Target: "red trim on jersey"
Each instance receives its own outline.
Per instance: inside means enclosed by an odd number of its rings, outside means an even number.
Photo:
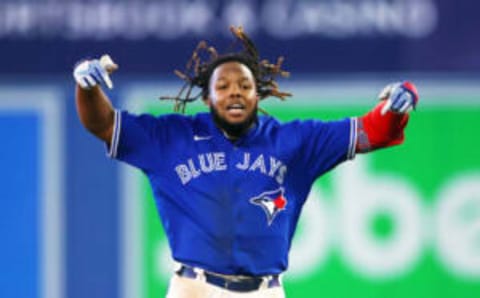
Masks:
[[[407,113],[403,114],[399,114],[388,111],[383,115],[381,115],[381,111],[386,102],[387,101],[382,101],[371,111],[363,116],[358,118],[356,152],[359,153],[368,152],[373,150],[392,146],[401,144],[404,140],[404,128],[408,122],[409,116]]]

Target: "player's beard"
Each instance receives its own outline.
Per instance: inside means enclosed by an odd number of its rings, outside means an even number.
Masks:
[[[249,116],[243,121],[239,123],[232,123],[228,122],[225,118],[221,117],[216,109],[211,105],[210,110],[213,120],[218,127],[225,133],[226,133],[229,138],[233,139],[237,139],[246,134],[249,129],[256,123],[258,119],[257,114],[257,105]]]

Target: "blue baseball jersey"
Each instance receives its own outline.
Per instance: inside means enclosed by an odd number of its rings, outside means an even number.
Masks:
[[[301,209],[316,178],[342,162],[355,156],[356,118],[325,122],[312,120],[281,123],[272,117],[260,116],[257,125],[239,140],[232,142],[215,125],[209,112],[190,116],[171,114],[155,117],[151,115],[133,115],[124,111],[116,111],[114,131],[109,151],[110,156],[140,169],[147,175],[154,193],[157,209],[167,236],[173,257],[178,262],[223,274],[258,275],[277,274],[285,271],[288,265],[288,254]]]

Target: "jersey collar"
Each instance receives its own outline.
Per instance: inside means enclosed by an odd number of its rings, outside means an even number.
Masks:
[[[259,116],[256,124],[248,130],[248,132],[238,139],[233,141],[229,140],[222,130],[216,126],[210,113],[202,113],[198,115],[201,120],[206,125],[203,127],[207,127],[208,132],[205,132],[212,136],[216,139],[222,139],[230,143],[235,144],[239,144],[244,143],[254,138],[263,127],[266,118],[260,115]]]

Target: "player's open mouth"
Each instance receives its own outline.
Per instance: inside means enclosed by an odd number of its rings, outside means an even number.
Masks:
[[[239,104],[233,104],[228,106],[227,105],[227,110],[230,111],[241,111],[245,109],[245,107],[243,105]]]
[[[245,113],[245,106],[241,104],[233,104],[227,106],[227,112],[230,117],[243,117]]]

